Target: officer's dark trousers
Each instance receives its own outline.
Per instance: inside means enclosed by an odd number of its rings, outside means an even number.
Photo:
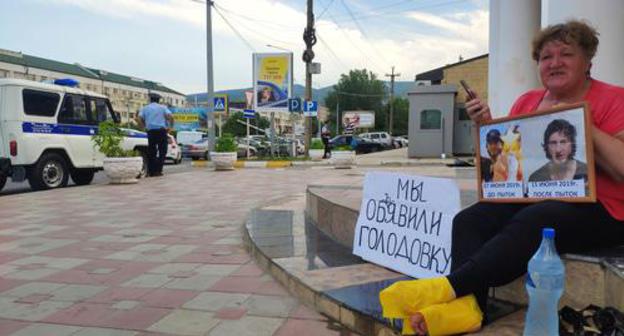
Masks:
[[[542,238],[541,232],[544,227],[551,227],[555,229],[555,243],[559,254],[585,251],[624,243],[624,222],[615,220],[600,203],[568,203],[557,201],[545,201],[532,204],[515,204],[477,203],[461,211],[453,220],[452,249],[452,262],[451,273],[448,278],[458,297],[474,293],[483,312],[485,312],[488,288],[500,286],[510,282],[526,273],[528,262],[539,246]]]
[[[161,175],[162,173],[163,167],[165,160],[167,149],[167,134],[166,129],[162,128],[163,129],[148,130],[148,175],[153,176]]]

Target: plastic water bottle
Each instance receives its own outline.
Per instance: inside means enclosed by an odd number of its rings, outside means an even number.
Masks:
[[[565,276],[565,271],[564,266],[556,250],[554,242],[555,230],[551,228],[545,228],[543,231],[543,236],[541,244],[537,251],[529,261],[526,283],[526,287],[529,297],[529,306],[526,318],[523,336],[559,336],[558,302],[564,290]]]

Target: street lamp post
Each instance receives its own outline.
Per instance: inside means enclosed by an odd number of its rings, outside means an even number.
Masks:
[[[211,8],[213,4],[213,0],[206,0],[206,16],[207,38],[207,110],[207,117],[208,137],[209,141],[208,143],[210,152],[214,151],[215,146],[214,113],[214,91],[213,68],[212,39],[211,12]]]

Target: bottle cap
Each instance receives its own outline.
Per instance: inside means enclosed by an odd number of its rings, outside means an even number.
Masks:
[[[544,228],[543,231],[543,237],[548,238],[554,238],[555,234],[555,230],[552,228]]]

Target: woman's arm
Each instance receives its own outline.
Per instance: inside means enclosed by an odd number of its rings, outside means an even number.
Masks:
[[[592,132],[592,134],[594,145],[595,160],[599,167],[617,182],[624,182],[624,131],[619,132],[614,137],[594,126]]]

